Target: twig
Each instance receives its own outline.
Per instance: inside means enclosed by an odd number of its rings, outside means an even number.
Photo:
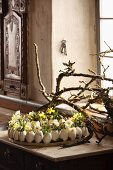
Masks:
[[[101,60],[100,59],[101,66],[102,66],[104,70],[103,72],[104,76],[98,75],[93,71],[91,70],[88,71],[92,74],[90,74],[76,73],[74,68],[73,70],[73,66],[75,62],[71,63],[70,60],[68,63],[64,63],[65,68],[64,71],[61,71],[56,80],[56,88],[54,93],[49,93],[51,94],[46,93],[46,90],[43,84],[41,79],[39,63],[38,56],[38,47],[34,42],[35,50],[35,56],[37,72],[37,76],[41,87],[41,91],[43,95],[48,101],[48,103],[37,109],[35,110],[37,111],[41,111],[41,110],[45,111],[47,108],[51,107],[55,107],[59,105],[60,104],[65,104],[71,107],[77,111],[78,112],[82,113],[89,122],[89,125],[90,135],[86,138],[82,140],[84,141],[78,142],[78,144],[83,143],[89,140],[90,136],[91,138],[92,136],[93,131],[95,133],[98,140],[98,143],[100,143],[104,136],[101,138],[100,139],[96,131],[96,130],[93,126],[92,120],[90,120],[90,116],[87,110],[88,106],[91,106],[89,105],[96,102],[99,100],[103,100],[103,102],[109,98],[108,93],[108,92],[113,89],[113,87],[107,88],[103,88],[99,86],[95,88],[90,87],[91,84],[95,81],[99,80],[103,81],[103,80],[112,82],[113,84],[113,79],[105,77],[105,73],[109,66],[106,69],[104,66],[101,62]],[[81,82],[83,82],[85,84],[84,87],[80,86],[76,87],[72,87],[60,89],[60,87],[62,80],[66,77],[72,77],[77,78],[75,77],[85,78],[89,78],[89,79],[88,83],[86,83],[85,82],[81,80]],[[63,97],[62,97],[65,92],[70,92],[72,91],[80,91],[76,94],[70,94],[70,96],[67,100]],[[109,50],[99,53],[98,55],[102,57],[105,56],[106,53],[113,52],[113,51],[108,45],[109,49]],[[81,106],[77,105],[78,100],[79,101],[82,101],[83,99],[87,99],[86,104],[85,106]],[[95,93],[95,96],[94,94],[92,98],[91,95],[92,94],[85,95],[86,90],[87,91]]]
[[[40,72],[39,62],[38,53],[38,47],[34,42],[35,50],[35,58],[37,71],[37,75],[39,82],[40,85],[42,89],[41,88],[42,93],[47,100],[50,101],[51,101],[51,99],[48,95],[45,90],[45,87],[42,82]]]

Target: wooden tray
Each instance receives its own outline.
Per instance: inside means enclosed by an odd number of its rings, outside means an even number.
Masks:
[[[32,143],[24,142],[16,141],[12,139],[9,138],[9,141],[16,144],[24,146],[31,146],[44,147],[58,146],[59,146],[67,144],[76,143],[74,142],[79,143],[76,141],[69,140],[67,141],[62,141],[56,142],[52,142],[48,144],[42,143],[30,142]],[[81,140],[82,140],[82,139],[81,138]]]

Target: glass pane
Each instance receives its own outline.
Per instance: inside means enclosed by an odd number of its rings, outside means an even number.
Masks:
[[[109,58],[103,57],[105,58],[101,58],[101,61],[104,66],[104,68],[107,68],[108,66],[110,67],[106,70],[105,74],[107,78],[112,78],[113,80],[113,58]],[[103,85],[101,86],[105,88],[112,87],[113,87],[113,86],[112,82],[108,81],[102,81],[101,85]],[[102,74],[103,72],[103,67],[101,67],[101,75],[104,75]],[[113,90],[111,90],[110,93],[110,95],[113,95]]]
[[[113,48],[113,20],[105,19],[101,19],[100,22],[100,51],[102,52],[106,50],[109,50],[109,46],[112,50]],[[113,56],[113,53],[108,53],[110,54],[105,54],[108,56]],[[104,43],[106,42],[108,45],[108,46]]]
[[[100,17],[109,18],[113,18],[113,0],[100,0]]]

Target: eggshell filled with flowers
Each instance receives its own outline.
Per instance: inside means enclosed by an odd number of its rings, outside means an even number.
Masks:
[[[13,131],[15,131],[11,128],[8,128],[8,135],[10,139],[13,139]]]
[[[35,134],[35,135],[34,139],[36,143],[40,143],[43,139],[43,135],[44,136],[42,131],[37,131]]]
[[[60,139],[62,139],[64,141],[68,140],[68,129],[61,129],[60,133],[59,134]]]
[[[33,143],[34,145],[36,142],[36,146],[38,143],[39,145],[44,144],[56,143],[58,142],[78,141],[82,139],[82,137],[86,136],[89,134],[88,129],[85,125],[84,122],[84,120],[81,113],[74,113],[71,115],[67,117],[64,116],[58,112],[58,110],[52,107],[48,108],[44,111],[40,111],[36,112],[32,111],[26,114],[21,114],[20,111],[18,111],[14,114],[9,122],[8,133],[9,138],[13,139],[15,141],[25,142],[29,143],[29,145]]]
[[[84,126],[83,128],[82,126],[82,132],[84,137],[89,135],[89,133],[88,128]]]
[[[82,135],[82,129],[80,127],[76,127],[76,135],[78,139],[81,139]]]
[[[13,133],[13,137],[15,141],[16,139],[16,142],[19,138],[19,133],[21,133],[17,130],[14,130]]]
[[[29,143],[33,142],[34,140],[35,133],[32,131],[28,132],[27,131],[26,137],[26,141]]]
[[[19,134],[19,141],[24,142],[26,137],[27,132],[25,131],[21,131]]]
[[[68,135],[71,140],[75,140],[77,133],[77,131],[75,127],[73,127],[69,129]]]
[[[45,144],[49,144],[51,142],[52,138],[52,137],[51,133],[48,133],[48,132],[44,134],[43,141]]]
[[[58,141],[59,137],[59,131],[57,130],[52,130],[51,134],[52,136],[52,141]]]

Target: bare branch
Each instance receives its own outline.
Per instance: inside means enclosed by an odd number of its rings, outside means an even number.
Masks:
[[[93,55],[94,57],[94,55],[103,57],[108,53],[109,53],[113,52],[113,49],[110,49],[108,50],[94,54],[90,54]]]
[[[103,81],[109,81],[113,83],[113,79],[111,78],[105,77],[105,73],[109,66],[108,66],[105,68],[103,64],[101,62],[100,57],[103,57],[107,54],[105,53],[113,52],[113,50],[106,44],[109,48],[109,50],[97,54],[99,57],[100,63],[103,68],[103,76],[99,75],[98,75],[93,71],[89,69],[90,74],[76,73],[74,67],[73,69],[73,64],[74,66],[75,62],[71,63],[70,60],[68,63],[64,63],[62,64],[66,67],[63,72],[61,70],[56,80],[56,88],[54,93],[49,93],[51,94],[46,93],[46,90],[41,80],[40,70],[38,56],[38,48],[36,44],[34,42],[35,50],[36,59],[35,57],[36,62],[37,74],[37,75],[41,89],[42,87],[41,91],[44,96],[48,101],[49,102],[36,110],[45,110],[49,107],[56,107],[61,104],[65,104],[71,107],[77,111],[77,112],[81,112],[89,122],[89,125],[86,124],[87,127],[89,127],[90,136],[92,136],[92,131],[95,133],[98,140],[98,143],[100,143],[103,138],[106,134],[101,138],[99,138],[98,133],[97,135],[95,127],[93,127],[93,121],[90,117],[89,113],[87,109],[91,106],[91,104],[99,102],[97,101],[102,101],[106,107],[107,113],[113,121],[113,103],[108,94],[110,90],[113,90],[113,87],[105,88],[100,87],[97,83],[96,85],[95,88],[91,86],[93,82],[97,82],[98,80]],[[78,77],[82,79],[78,82],[84,83],[84,84],[83,88],[80,84],[78,87],[71,87],[60,89],[62,87],[60,87],[62,80],[66,77],[71,77],[75,78]],[[86,104],[84,106],[80,106],[76,103],[85,99],[86,100]],[[64,93],[69,92],[70,92],[70,95],[67,100],[63,97],[62,97]],[[89,78],[88,82],[86,82],[81,78]],[[97,109],[98,114],[102,114],[98,111]],[[88,94],[86,94],[86,91],[88,91]],[[73,94],[71,93],[73,90]],[[74,95],[75,90],[76,92]],[[84,138],[84,140],[83,143],[85,140]]]
[[[87,70],[92,74],[96,75],[96,74],[93,70],[89,69]]]
[[[34,42],[35,50],[35,59],[37,71],[37,75],[39,82],[40,85],[42,89],[41,88],[42,93],[44,96],[48,101],[51,101],[51,99],[47,93],[46,94],[45,87],[42,82],[40,72],[39,62],[38,53],[38,47]]]
[[[105,42],[107,41],[104,41],[104,42],[109,49],[110,50],[112,50],[110,46]]]

